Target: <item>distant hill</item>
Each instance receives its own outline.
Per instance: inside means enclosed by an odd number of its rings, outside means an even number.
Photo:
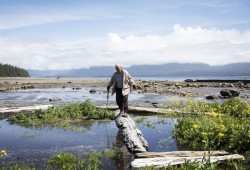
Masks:
[[[155,65],[135,65],[125,68],[133,77],[158,77],[171,76],[175,77],[182,76],[236,76],[250,76],[250,63],[236,63],[225,65],[215,66],[211,66],[207,64],[197,63],[192,64],[188,63],[180,64],[182,63],[167,63],[169,64]],[[115,70],[114,66],[94,66],[87,69],[83,68],[84,69],[64,70],[47,70],[45,71],[29,70],[30,75],[33,77],[91,77],[109,77],[113,74]]]
[[[57,77],[65,74],[70,70],[33,70],[29,69],[27,70],[31,76],[32,77]]]
[[[30,77],[29,72],[24,69],[17,67],[7,64],[4,64],[0,63],[0,77]]]

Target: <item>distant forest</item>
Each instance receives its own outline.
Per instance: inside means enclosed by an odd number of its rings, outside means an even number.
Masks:
[[[19,68],[8,64],[4,64],[0,63],[0,77],[30,77],[29,72],[24,69]]]

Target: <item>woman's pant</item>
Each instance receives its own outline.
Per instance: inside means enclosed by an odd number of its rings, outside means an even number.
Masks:
[[[126,114],[128,111],[128,95],[123,96],[122,92],[122,88],[116,88],[116,102],[121,112],[124,111]]]

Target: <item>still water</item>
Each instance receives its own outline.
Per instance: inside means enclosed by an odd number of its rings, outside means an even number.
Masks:
[[[96,93],[90,93],[89,91],[92,87],[80,86],[78,90],[73,90],[73,88],[55,88],[37,89],[15,90],[5,92],[0,94],[0,104],[16,103],[17,104],[54,104],[70,102],[81,102],[87,100],[85,99],[90,99],[93,103],[106,104],[107,98],[106,87],[94,87]],[[137,93],[136,91],[132,91],[129,95],[129,102],[138,102],[165,103],[170,100],[169,96],[161,95],[157,94],[141,93]],[[109,95],[109,103],[115,103],[115,95]],[[52,102],[48,100],[52,98],[60,98],[60,101]],[[173,97],[180,100],[181,98],[177,96]]]
[[[6,118],[2,120],[0,120],[0,134],[1,138],[0,143],[0,150],[3,149],[7,151],[8,155],[0,159],[0,166],[4,166],[11,162],[28,162],[38,168],[45,168],[48,159],[55,154],[62,152],[73,153],[77,155],[81,155],[86,151],[102,151],[109,148],[120,149],[118,148],[124,147],[122,143],[122,138],[120,137],[118,129],[114,121],[95,121],[87,120],[82,122],[81,124],[75,125],[84,132],[77,132],[70,130],[66,130],[58,128],[45,127],[37,128],[30,128],[9,124]],[[136,124],[142,132],[149,145],[148,151],[154,151],[158,152],[178,150],[175,140],[172,136],[171,133],[174,128],[175,119],[159,117],[148,117],[134,116],[133,119],[136,123],[136,119],[143,119],[143,121]],[[122,159],[116,159],[116,161],[112,161],[107,169],[128,168],[132,158],[124,158]],[[129,161],[121,162],[125,160],[131,160]],[[118,153],[120,154],[125,155],[124,153]]]
[[[47,162],[50,157],[58,153],[65,152],[73,153],[79,156],[83,154],[86,151],[102,151],[109,148],[113,148],[118,149],[119,152],[125,152],[121,148],[126,148],[123,144],[121,136],[114,121],[102,121],[86,120],[74,126],[83,132],[78,132],[71,130],[66,130],[54,127],[29,128],[9,123],[6,118],[5,119],[0,120],[0,150],[6,150],[8,155],[0,159],[0,167],[12,162],[28,162],[38,168],[45,168]],[[75,90],[71,87],[61,88],[35,89],[30,89],[4,92],[0,94],[0,104],[19,104],[23,105],[44,104],[58,104],[72,102],[80,102],[89,99],[94,103],[106,104],[107,98],[106,87],[94,87],[96,89],[96,93],[90,93],[89,90],[93,87],[79,86],[80,90]],[[175,119],[159,117],[149,117],[133,116],[135,123],[137,119],[143,119],[143,121],[138,121],[137,125],[148,142],[149,146],[148,151],[153,151],[158,152],[178,150],[175,140],[172,136],[171,133],[174,128]],[[129,102],[165,103],[170,100],[169,96],[165,96],[157,94],[144,94],[133,92],[129,96]],[[121,153],[118,155],[126,155],[127,158],[117,158],[111,162],[109,167],[106,169],[119,169],[128,168],[132,159],[131,155]],[[110,96],[109,103],[115,103],[115,96]],[[50,98],[60,98],[60,101],[52,102],[49,101]]]

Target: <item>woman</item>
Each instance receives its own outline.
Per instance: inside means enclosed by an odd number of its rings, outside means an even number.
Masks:
[[[116,94],[116,102],[120,110],[120,114],[124,115],[122,116],[127,116],[128,110],[128,94],[129,94],[131,90],[131,85],[135,89],[134,81],[130,74],[119,65],[115,65],[116,72],[113,74],[108,85],[107,90],[109,91],[111,86],[113,86],[112,89],[112,96],[115,92]]]

